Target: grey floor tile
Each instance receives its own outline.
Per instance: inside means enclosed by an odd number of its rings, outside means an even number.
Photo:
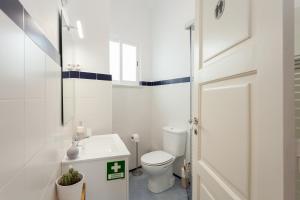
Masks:
[[[147,187],[147,181],[148,175],[144,173],[142,176],[132,176],[132,174],[130,174],[129,181],[129,194],[130,200],[188,200],[188,198],[187,193],[185,189],[181,188],[180,184],[180,180],[177,178],[174,186],[168,190],[164,192],[157,194],[155,194],[149,191]]]

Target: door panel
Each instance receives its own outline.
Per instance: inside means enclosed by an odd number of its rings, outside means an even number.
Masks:
[[[205,28],[203,31],[203,44],[204,52],[203,56],[205,61],[211,58],[232,47],[242,41],[248,38],[250,34],[250,0],[232,0],[228,1],[222,0],[210,0],[208,1],[204,1],[203,6],[203,24]],[[216,13],[219,9],[219,15],[217,18]]]
[[[250,84],[239,84],[229,85],[225,82],[220,86],[211,86],[210,84],[203,86],[201,93],[201,133],[202,137],[201,144],[202,147],[201,156],[202,161],[208,165],[220,178],[225,180],[229,184],[237,190],[244,196],[247,197],[249,192],[249,166],[250,154],[249,150],[251,142],[250,141]]]
[[[196,18],[194,60],[195,64],[194,77],[193,114],[196,119],[194,123],[193,148],[193,200],[293,200],[294,190],[293,172],[295,167],[292,152],[294,152],[293,133],[294,114],[293,89],[293,53],[292,30],[293,18],[292,13],[294,9],[292,0],[196,0]],[[225,8],[222,17],[217,19],[214,15],[214,10],[222,1]]]
[[[205,186],[206,188],[210,188],[210,196],[214,197],[215,200],[247,200],[243,196],[238,194],[238,192],[228,185],[228,183],[221,179],[219,175],[214,172],[211,167],[207,165],[208,164],[202,161],[198,162],[199,175],[201,178],[201,185],[206,185]],[[203,192],[203,190],[201,190],[201,186],[200,187],[200,198],[203,194],[202,195],[201,191]],[[199,198],[202,200],[204,199]]]
[[[206,187],[202,184],[200,187],[200,189],[201,199],[206,200],[215,200],[215,199]]]

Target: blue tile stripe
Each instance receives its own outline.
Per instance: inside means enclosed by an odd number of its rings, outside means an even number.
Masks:
[[[24,9],[20,2],[17,0],[1,0],[0,3],[0,8],[13,22],[23,30],[23,11]]]
[[[95,80],[112,81],[112,75],[108,74],[103,74],[87,72],[71,71],[65,71],[63,72],[62,73],[62,78],[65,79],[71,78],[82,79]]]
[[[73,78],[78,79],[99,80],[110,81],[112,81],[112,75],[108,74],[103,74],[87,72],[73,71],[65,71],[63,72],[62,73],[62,78],[65,79]],[[184,77],[182,78],[178,78],[165,80],[149,82],[145,81],[141,81],[140,84],[142,86],[156,86],[165,85],[182,83],[186,83],[190,82],[191,78],[189,77]]]
[[[60,65],[60,55],[59,50],[57,50],[47,38],[34,20],[25,9],[21,3],[17,0],[0,0],[0,8],[18,27],[22,29],[27,36],[37,45],[50,57],[58,64]]]
[[[181,78],[170,79],[166,80],[156,81],[151,82],[143,81],[140,82],[140,85],[145,86],[156,86],[167,85],[171,84],[186,83],[191,81],[191,78],[189,77],[185,77]]]

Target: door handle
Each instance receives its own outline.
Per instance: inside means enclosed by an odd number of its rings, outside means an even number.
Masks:
[[[188,120],[188,123],[192,125],[193,124],[194,125],[198,125],[199,123],[199,122],[198,118],[194,117],[193,119]]]
[[[198,127],[199,121],[197,117],[194,117],[193,122],[193,123],[196,127],[197,125]]]
[[[191,121],[190,119],[191,123],[192,127],[193,127],[193,131],[194,135],[198,135],[198,129],[199,121],[197,117],[194,117]]]

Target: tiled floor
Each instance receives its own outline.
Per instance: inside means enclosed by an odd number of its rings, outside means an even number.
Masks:
[[[180,184],[180,180],[176,177],[176,182],[174,186],[168,190],[164,192],[157,194],[152,193],[148,190],[147,185],[147,176],[145,173],[141,176],[134,176],[130,173],[129,182],[129,194],[130,200],[188,200],[188,198],[187,193],[185,189],[181,188]]]

